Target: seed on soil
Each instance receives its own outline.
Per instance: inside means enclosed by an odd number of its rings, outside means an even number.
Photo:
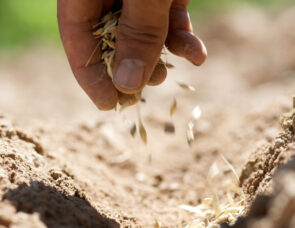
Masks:
[[[223,156],[220,152],[220,155],[222,159],[228,167],[232,172],[233,175],[237,186],[238,186],[240,185],[239,176],[234,168],[231,164],[226,158],[227,157]]]
[[[199,119],[200,119],[200,118],[202,114],[201,110],[199,106],[197,106],[193,109],[192,116],[193,120],[196,121]]]
[[[227,202],[220,203],[216,194],[214,198],[205,198],[200,205],[195,206],[185,205],[181,205],[180,207],[185,210],[194,213],[199,217],[195,220],[190,224],[189,224],[184,228],[219,228],[221,223],[226,222],[233,226],[238,217],[242,216],[244,214],[245,206],[245,197],[242,189],[231,181],[230,190],[234,193],[238,195],[234,199],[228,191],[227,196]],[[218,175],[219,171],[216,161],[211,166],[209,170],[208,177],[212,176],[211,180]],[[225,162],[227,166],[230,166],[232,172],[235,176],[236,171],[226,158],[223,156],[222,158]]]

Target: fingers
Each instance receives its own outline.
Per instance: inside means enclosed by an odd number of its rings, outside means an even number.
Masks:
[[[169,11],[172,0],[125,0],[123,3],[122,15],[119,23],[117,40],[116,45],[116,53],[114,69],[114,83],[117,89],[122,92],[128,94],[134,94],[142,89],[150,79],[159,57],[166,38],[168,33],[169,15]]]
[[[107,75],[104,67],[100,60],[100,51],[98,50],[94,55],[88,67],[85,67],[85,65],[97,46],[97,41],[92,37],[93,26],[98,21],[102,11],[102,5],[101,1],[93,0],[58,0],[58,19],[60,32],[64,47],[73,72],[77,80],[80,85],[96,105],[99,109],[106,110],[112,109],[116,106],[118,98],[117,92],[110,79]]]
[[[148,85],[153,86],[155,86],[161,84],[166,78],[167,74],[167,70],[164,64],[158,63],[155,68],[150,79],[148,83]]]
[[[187,11],[187,7],[190,1],[188,0],[174,0],[171,7],[170,14],[169,31],[168,36],[166,41],[166,45],[171,52],[179,56],[184,57],[188,60],[194,64],[198,66],[202,64],[205,60],[207,56],[207,51],[205,46],[199,38],[193,34],[190,19]]]

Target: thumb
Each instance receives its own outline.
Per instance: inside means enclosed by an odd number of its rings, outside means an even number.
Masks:
[[[114,84],[117,88],[120,91],[127,94],[133,94],[139,92],[146,84],[149,80],[155,67],[166,39],[168,33],[169,21],[169,11],[172,1],[173,0],[124,0],[123,5],[122,14],[119,22],[116,46],[116,54],[114,68]]]

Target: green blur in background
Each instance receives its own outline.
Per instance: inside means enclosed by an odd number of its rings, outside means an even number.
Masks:
[[[60,44],[58,32],[56,13],[56,0],[26,0],[22,1],[18,0],[0,0],[0,49],[9,49],[43,41]],[[246,0],[242,1],[232,0],[191,0],[190,9],[191,12],[197,12],[202,15],[209,14],[212,12],[220,11],[237,5],[243,3],[252,3],[262,7],[273,5],[279,6],[290,3],[294,0]]]

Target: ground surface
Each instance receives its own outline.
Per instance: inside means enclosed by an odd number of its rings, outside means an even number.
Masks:
[[[132,138],[128,131],[136,118],[135,109],[131,108],[122,113],[108,112],[98,112],[75,82],[62,51],[39,46],[28,49],[23,54],[7,58],[1,55],[0,72],[0,196],[2,200],[0,204],[0,226],[9,227],[153,227],[156,219],[165,227],[183,227],[195,218],[195,214],[183,210],[179,206],[183,204],[196,205],[204,198],[212,196],[216,191],[221,198],[227,190],[226,182],[232,178],[228,168],[220,158],[220,152],[230,161],[240,174],[244,169],[249,156],[257,151],[265,152],[264,146],[273,140],[282,130],[280,126],[280,116],[292,108],[292,96],[295,92],[295,35],[294,31],[295,9],[289,9],[279,13],[264,13],[251,9],[244,10],[233,13],[229,13],[200,25],[201,36],[207,43],[209,54],[208,62],[201,68],[196,68],[180,59],[169,56],[169,60],[177,67],[169,72],[169,79],[160,87],[146,89],[144,96],[148,102],[141,107],[144,122],[148,132],[148,144],[144,145],[138,137]],[[200,106],[203,114],[197,125],[196,132],[196,141],[190,148],[186,142],[185,132],[192,110],[196,105]],[[244,188],[250,199],[257,191],[270,192],[270,187],[252,189],[250,185],[257,185],[250,176],[244,171]],[[216,161],[221,169],[221,174],[212,187],[207,181],[208,169]],[[163,125],[168,121],[174,122],[176,127],[176,135],[168,135],[163,132]],[[196,93],[184,91],[177,86],[175,81],[183,81],[196,87]],[[178,102],[178,109],[172,120],[169,115],[169,107],[175,96]],[[270,183],[273,172],[273,167],[261,178],[253,179]],[[294,153],[294,143],[290,139],[287,150],[292,150],[288,155]],[[258,177],[257,167],[253,169],[254,176]],[[262,159],[259,164],[268,164]]]

